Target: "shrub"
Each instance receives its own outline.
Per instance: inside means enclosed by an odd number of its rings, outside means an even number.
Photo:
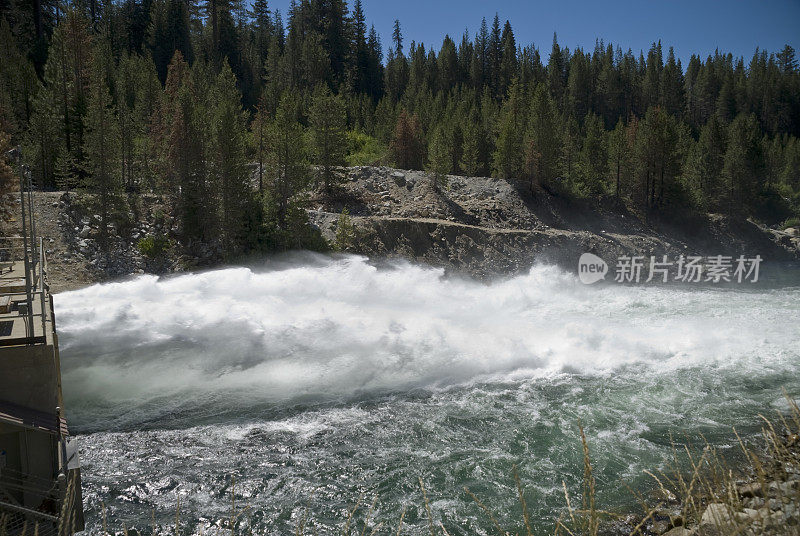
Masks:
[[[336,229],[334,247],[337,251],[344,251],[353,246],[356,236],[356,230],[349,216],[349,211],[345,208],[341,213],[338,219]]]
[[[388,149],[378,139],[358,131],[348,131],[346,135],[348,143],[348,154],[346,158],[348,166],[374,165],[379,164],[386,160]]]
[[[796,217],[792,217],[787,219],[783,222],[782,227],[784,229],[792,227],[796,227],[794,228],[800,227],[800,218]]]
[[[170,242],[166,237],[150,235],[139,240],[137,246],[142,255],[148,258],[153,259],[164,257],[170,246]]]

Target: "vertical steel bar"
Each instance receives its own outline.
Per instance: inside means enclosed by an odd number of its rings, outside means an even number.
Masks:
[[[28,170],[26,165],[21,165],[20,167],[22,174],[26,177],[28,185],[28,207],[31,237],[31,255],[33,259],[33,266],[34,274],[39,261],[38,255],[38,251],[36,251],[36,237],[35,216],[35,212],[33,194],[33,186],[29,170]],[[36,286],[38,289],[38,282]]]
[[[28,254],[27,216],[25,206],[25,182],[22,174],[20,174],[20,194],[22,217],[23,251],[23,258],[25,274],[27,314],[26,336],[30,338],[34,337],[31,285],[31,281],[30,264]]]
[[[44,255],[44,246],[43,239],[41,236],[39,239],[39,284],[38,288],[40,296],[40,301],[42,320],[42,334],[45,339],[45,344],[47,343],[46,338],[46,320],[45,297],[44,276],[45,278],[44,267],[45,258]]]

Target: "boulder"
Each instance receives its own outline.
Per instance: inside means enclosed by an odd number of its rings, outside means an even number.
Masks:
[[[734,525],[737,522],[731,508],[727,505],[722,503],[712,503],[708,505],[701,518],[701,526],[706,525],[720,528]]]
[[[751,508],[744,508],[743,512],[737,512],[735,515],[738,520],[746,523],[761,519],[762,515],[759,511]]]
[[[694,530],[690,530],[683,527],[676,527],[663,534],[663,536],[692,536],[696,533]]]
[[[752,482],[744,485],[739,488],[739,494],[743,497],[759,497],[763,496],[763,491],[759,482]]]
[[[406,183],[405,174],[401,172],[397,171],[393,171],[390,175],[392,179],[397,185],[403,187]]]
[[[800,236],[800,231],[798,228],[794,227],[789,227],[784,230],[784,232],[790,236],[795,237]]]
[[[651,527],[651,531],[657,534],[665,534],[670,527],[670,523],[666,520],[657,520],[652,523]]]

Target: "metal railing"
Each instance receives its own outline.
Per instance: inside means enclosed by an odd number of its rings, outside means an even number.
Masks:
[[[42,337],[46,337],[48,308],[46,306],[46,293],[48,289],[46,281],[46,258],[43,238],[38,238],[38,245],[27,246],[24,237],[1,237],[0,242],[9,241],[13,244],[9,246],[0,246],[0,291],[0,297],[8,296],[13,302],[15,297],[25,296],[25,312],[21,311],[19,316],[26,318],[26,336],[30,339],[35,338],[34,323],[34,318],[41,318]],[[24,282],[25,289],[7,291],[2,288],[7,286],[2,283]],[[17,263],[23,263],[25,272],[23,278],[14,268]],[[36,298],[39,302],[39,312],[33,312],[33,302]],[[11,268],[8,274],[4,271]]]
[[[79,496],[76,492],[79,483],[75,472],[72,477],[67,483],[64,479],[47,479],[14,471],[4,468],[0,474],[0,536],[67,536],[82,528],[82,522],[77,518],[76,507]],[[34,508],[22,505],[37,501],[40,505]],[[24,494],[27,500],[21,502],[19,498]]]
[[[28,343],[35,343],[34,317],[40,316],[42,325],[42,337],[46,338],[46,320],[45,293],[44,253],[43,242],[40,238],[37,242],[34,204],[32,175],[29,168],[22,161],[22,150],[18,147],[6,153],[6,157],[14,159],[18,168],[22,237],[7,237],[0,242],[4,242],[4,247],[0,248],[0,264],[0,268],[6,268],[10,262],[13,269],[15,253],[20,250],[18,243],[22,241],[21,248],[22,255],[19,260],[24,266],[24,278],[18,278],[11,274],[10,278],[15,280],[24,279],[25,284],[24,293],[19,292],[3,293],[0,289],[0,295],[25,296],[25,310],[20,312],[19,316],[27,318],[25,326]],[[40,313],[33,313],[33,300],[38,296],[40,303]],[[5,246],[10,240],[11,246]]]

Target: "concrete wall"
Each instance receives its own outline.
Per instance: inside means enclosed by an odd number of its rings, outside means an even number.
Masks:
[[[41,345],[4,347],[0,351],[0,400],[54,415],[55,409],[58,405],[58,392],[59,386],[57,369],[52,345]]]

